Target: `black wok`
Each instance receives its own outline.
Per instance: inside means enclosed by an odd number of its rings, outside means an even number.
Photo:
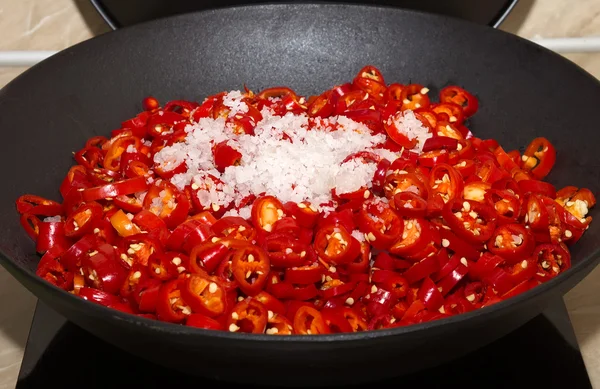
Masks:
[[[435,92],[446,84],[456,83],[478,94],[481,108],[472,121],[472,129],[481,137],[494,137],[509,149],[521,147],[538,135],[546,136],[558,147],[558,160],[549,180],[556,185],[589,186],[596,194],[600,186],[598,149],[600,138],[595,114],[600,100],[600,83],[577,66],[543,48],[503,32],[459,20],[386,8],[350,5],[285,5],[223,9],[165,19],[119,30],[66,49],[23,74],[0,91],[0,126],[3,138],[0,160],[4,185],[0,200],[0,248],[3,266],[40,299],[73,322],[97,336],[139,356],[182,371],[231,381],[297,385],[355,382],[394,376],[438,364],[481,347],[528,321],[585,277],[598,262],[600,223],[594,223],[573,250],[573,267],[553,280],[522,295],[475,312],[415,326],[355,334],[295,337],[257,336],[186,328],[123,314],[83,301],[38,279],[33,273],[38,259],[33,244],[20,227],[13,202],[22,193],[34,193],[59,200],[58,185],[72,163],[70,152],[79,149],[88,137],[107,133],[138,111],[141,99],[151,93],[161,101],[179,98],[201,100],[204,96],[224,90],[239,89],[245,83],[253,90],[275,85],[289,85],[302,94],[311,94],[350,79],[364,64],[379,66],[387,80],[406,83],[412,80],[428,85]]]

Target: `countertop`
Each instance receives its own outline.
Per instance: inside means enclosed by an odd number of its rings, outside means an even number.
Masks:
[[[0,30],[2,34],[0,50],[60,50],[97,35],[107,33],[109,29],[87,0],[0,0]],[[572,1],[554,0],[521,0],[499,29],[530,39],[541,37],[570,37],[600,35],[600,0],[576,0]],[[3,308],[0,312],[0,388],[14,388],[35,305],[36,299],[10,276],[4,269],[0,267],[0,299]],[[600,388],[600,294],[597,289],[600,284],[600,266],[564,297],[594,387]],[[564,55],[600,79],[600,53]],[[0,68],[0,88],[22,72],[26,68]]]

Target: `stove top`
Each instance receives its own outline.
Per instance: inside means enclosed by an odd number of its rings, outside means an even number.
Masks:
[[[385,381],[374,382],[364,388],[374,384],[411,386],[425,388],[449,387],[474,388],[534,388],[541,387],[577,389],[592,388],[564,303],[560,299],[542,314],[507,336],[473,353],[445,365],[415,374]],[[166,388],[175,387],[182,388],[202,385],[202,388],[219,388],[233,385],[185,375],[150,363],[120,350],[106,343],[67,321],[42,303],[38,301],[16,389],[37,388],[59,383],[62,389],[73,388]]]

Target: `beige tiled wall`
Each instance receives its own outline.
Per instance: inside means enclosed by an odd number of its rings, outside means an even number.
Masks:
[[[109,30],[87,0],[0,0],[0,50],[59,50]],[[600,0],[521,0],[500,29],[528,38],[600,35]],[[0,299],[2,307],[0,314],[0,389],[14,387],[35,299],[0,268]],[[596,351],[600,346],[600,296],[596,287],[600,282],[600,269],[593,273],[567,296],[570,313],[590,371],[595,386],[600,388],[600,354]],[[600,79],[600,53],[567,55],[567,57]],[[0,88],[22,72],[25,68],[0,68]]]

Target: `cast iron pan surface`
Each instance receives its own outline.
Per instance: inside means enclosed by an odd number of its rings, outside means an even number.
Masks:
[[[600,101],[600,83],[571,62],[541,47],[492,28],[445,17],[388,8],[337,4],[333,5],[272,5],[213,10],[155,21],[112,32],[67,49],[33,67],[0,91],[0,127],[4,135],[0,160],[4,185],[0,198],[0,250],[3,265],[32,292],[60,314],[95,335],[123,349],[160,364],[194,374],[231,381],[294,385],[326,385],[382,379],[440,364],[478,348],[507,333],[539,314],[552,299],[560,297],[593,269],[599,258],[600,223],[595,222],[572,251],[573,267],[555,279],[520,296],[471,313],[421,325],[355,334],[296,337],[276,337],[198,330],[134,317],[85,302],[34,277],[38,257],[33,243],[21,229],[13,202],[20,194],[33,193],[59,200],[58,186],[72,163],[71,152],[79,149],[91,135],[106,135],[140,110],[140,100],[151,93],[162,102],[177,98],[202,100],[205,96],[225,90],[241,89],[244,83],[254,90],[275,85],[288,85],[306,96],[351,79],[363,65],[372,64],[380,68],[388,82],[419,82],[429,86],[435,95],[445,84],[458,84],[477,94],[481,105],[470,126],[481,138],[495,137],[508,149],[523,147],[535,136],[546,135],[558,148],[558,160],[549,180],[559,187],[568,185],[585,186],[597,193],[600,186],[598,148],[600,137],[594,115]]]
[[[167,16],[215,8],[264,3],[277,3],[277,0],[222,0],[218,1],[200,0],[90,0],[93,5],[111,28],[115,29]],[[383,5],[415,10],[451,16],[474,22],[497,27],[517,2],[517,0],[446,0],[442,1],[436,0],[346,0],[345,3],[359,3],[373,5]],[[300,1],[291,1],[297,5]]]

